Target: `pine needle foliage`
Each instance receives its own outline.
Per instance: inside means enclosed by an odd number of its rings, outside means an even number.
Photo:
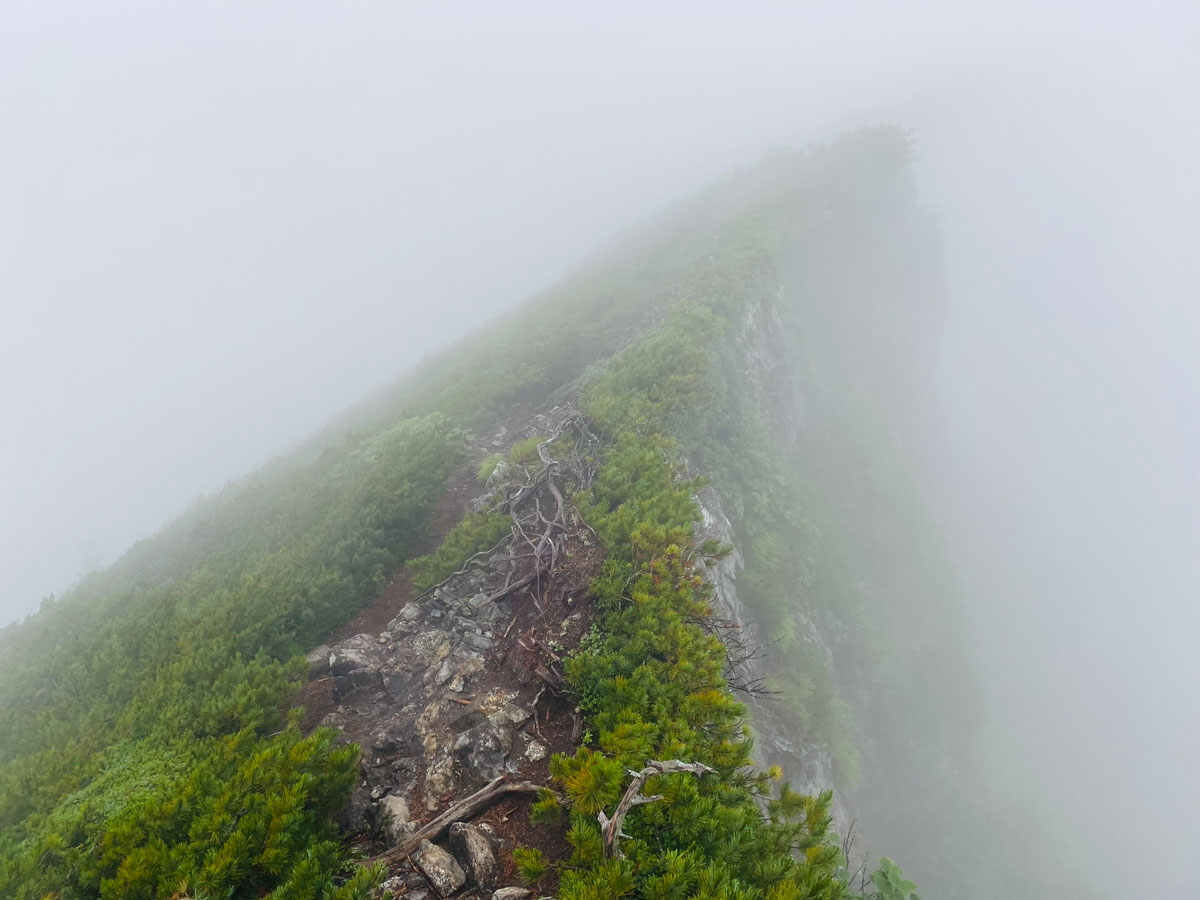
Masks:
[[[830,830],[830,794],[803,798],[783,783],[773,795],[768,777],[750,770],[750,744],[743,706],[733,698],[723,677],[724,647],[701,626],[709,614],[708,587],[690,553],[698,510],[692,497],[699,484],[687,477],[665,438],[624,430],[607,453],[589,494],[579,504],[609,551],[602,572],[592,584],[600,612],[596,626],[567,664],[567,673],[598,736],[597,749],[581,748],[572,756],[555,755],[550,770],[569,804],[571,858],[563,868],[559,895],[566,900],[599,900],[630,896],[658,900],[698,897],[728,900],[834,900],[851,896],[848,885],[838,875],[842,855]],[[662,795],[661,801],[636,806],[625,820],[620,859],[605,854],[596,814],[613,810],[626,786],[626,770],[640,769],[650,758],[704,762],[717,771],[709,776],[667,775],[649,778],[642,793]]]
[[[157,554],[143,557],[136,549],[113,570],[93,577],[63,601],[50,604],[23,629],[27,642],[5,646],[0,671],[0,897],[37,900],[52,890],[62,899],[168,897],[186,879],[190,891],[217,897],[259,897],[291,885],[289,896],[331,897],[341,890],[344,854],[330,820],[352,788],[353,748],[333,748],[330,735],[301,741],[285,714],[308,670],[303,653],[370,600],[417,545],[447,477],[465,458],[466,432],[440,415],[398,421],[236,486],[201,504],[155,539]]]

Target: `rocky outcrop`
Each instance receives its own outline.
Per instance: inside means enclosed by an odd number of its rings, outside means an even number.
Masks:
[[[491,479],[472,508],[504,506],[514,519],[514,538],[542,527],[557,498],[559,514],[533,549],[537,564],[511,546],[472,556],[461,569],[434,589],[403,604],[380,634],[361,633],[313,650],[308,659],[313,680],[329,688],[322,701],[335,709],[320,721],[362,747],[361,776],[342,824],[350,831],[366,833],[393,846],[412,834],[411,824],[501,776],[526,770],[544,780],[548,755],[567,748],[573,728],[556,727],[549,739],[532,714],[540,698],[542,715],[576,716],[573,705],[562,694],[561,651],[576,645],[588,626],[589,604],[578,604],[603,556],[582,527],[566,523],[563,493],[570,491],[564,468],[538,447],[543,469],[526,484],[530,472],[507,467],[515,482]],[[561,404],[531,415],[521,428],[502,432],[479,453],[529,434],[556,434],[567,428],[582,429],[583,440],[596,441],[572,406]]]
[[[513,614],[508,600],[481,604],[487,596],[485,580],[469,572],[418,602],[407,603],[379,635],[359,634],[322,649],[322,658],[310,658],[315,677],[330,679],[336,709],[321,721],[362,746],[361,777],[344,824],[352,831],[382,831],[390,842],[397,842],[419,812],[438,809],[447,797],[459,791],[476,789],[500,774],[517,769],[512,756],[525,752],[525,744],[515,740],[516,731],[531,715],[518,701],[520,683],[476,692],[486,674],[486,686],[498,682],[494,674],[485,672],[488,654],[497,639],[497,623],[507,623]]]
[[[747,307],[732,341],[736,352],[739,388],[760,407],[769,423],[774,450],[784,458],[794,450],[806,421],[807,401],[788,356],[778,294],[773,301]],[[748,707],[755,737],[754,760],[761,766],[780,765],[793,788],[812,794],[834,787],[834,764],[828,748],[798,732],[795,721],[776,700],[743,691],[738,696]],[[699,536],[734,548],[730,554],[706,568],[706,576],[712,587],[712,605],[715,618],[726,621],[747,649],[765,646],[765,637],[759,633],[753,613],[739,597],[737,579],[745,564],[734,527],[724,510],[717,484],[702,489],[697,497],[702,519],[698,530]],[[832,651],[815,618],[807,613],[802,598],[795,598],[787,606],[801,637],[832,666]],[[780,662],[768,652],[742,659],[729,674],[734,685],[761,683]],[[843,828],[851,820],[840,793],[836,791],[833,810],[836,825]]]
[[[788,452],[794,447],[805,424],[807,401],[795,378],[787,349],[783,323],[779,310],[782,293],[781,287],[771,302],[746,305],[733,341],[742,365],[742,381],[746,394],[757,402],[764,412],[770,425],[773,439],[782,452]]]
[[[763,768],[776,764],[782,767],[793,788],[814,795],[833,786],[833,762],[828,749],[798,734],[794,722],[774,699],[762,697],[751,692],[742,692],[739,697],[748,707],[755,740],[754,761]],[[701,536],[734,548],[731,554],[707,567],[705,574],[712,587],[711,604],[715,618],[729,622],[747,647],[761,646],[764,642],[752,613],[737,594],[737,576],[745,564],[736,544],[733,527],[723,511],[719,496],[711,487],[705,487],[698,496],[702,519],[699,530]],[[749,658],[741,662],[730,674],[733,681],[743,684],[754,684],[769,675],[772,659],[768,655]],[[809,642],[829,652],[814,623],[797,610],[795,615]],[[845,809],[835,794],[835,821],[849,822]]]

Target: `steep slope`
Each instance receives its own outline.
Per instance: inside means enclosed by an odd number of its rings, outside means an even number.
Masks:
[[[904,134],[884,128],[801,153],[781,149],[623,235],[560,285],[437,357],[288,457],[197,505],[159,535],[0,638],[0,895],[19,897],[263,896],[366,897],[382,871],[352,867],[339,823],[382,851],[421,823],[450,801],[507,772],[547,785],[534,808],[540,829],[506,835],[549,850],[561,896],[847,897],[853,890],[828,819],[829,796],[806,799],[748,767],[751,752],[811,794],[838,787],[837,817],[903,850],[901,861],[938,880],[949,870],[946,814],[965,742],[943,725],[972,702],[953,600],[932,530],[923,524],[913,419],[920,417],[920,365],[940,299],[937,228],[917,201]],[[625,820],[620,856],[596,817],[617,807],[627,770],[674,757],[715,771],[650,777],[663,801],[639,805]],[[488,482],[438,550],[429,533],[439,498],[482,466]],[[392,616],[383,633],[350,636],[309,654],[372,602]],[[303,699],[367,752],[286,712],[310,667],[315,676]],[[884,896],[904,896],[887,866],[878,875]],[[517,854],[527,877],[537,875],[535,853]]]

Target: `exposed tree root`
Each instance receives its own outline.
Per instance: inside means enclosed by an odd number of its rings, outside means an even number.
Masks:
[[[507,539],[508,555],[495,561],[496,565],[530,560],[529,571],[517,578],[515,565],[508,571],[503,586],[488,597],[486,602],[495,602],[528,588],[533,601],[540,610],[542,593],[560,559],[565,556],[567,539],[576,533],[578,526],[585,524],[568,502],[559,483],[566,468],[577,486],[585,489],[590,485],[596,469],[595,451],[600,445],[583,415],[571,411],[561,422],[550,437],[537,444],[537,453],[543,467],[527,483],[508,488],[504,499],[494,507],[494,511],[507,512],[512,520],[511,533]],[[569,458],[561,461],[550,456],[549,447],[571,430],[578,435]],[[549,512],[543,510],[542,499],[552,502]],[[490,558],[505,541],[485,553]],[[467,565],[473,565],[479,553]]]

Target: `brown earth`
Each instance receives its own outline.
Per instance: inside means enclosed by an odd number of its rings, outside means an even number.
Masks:
[[[383,592],[348,622],[331,634],[325,643],[333,643],[363,633],[374,635],[384,631],[391,620],[416,595],[405,568],[401,568],[389,581]],[[448,479],[445,491],[434,506],[426,533],[426,540],[418,555],[431,552],[437,548],[448,533],[468,511],[470,501],[477,486],[469,472],[461,472]]]
[[[358,634],[378,634],[417,593],[404,566],[392,576],[384,590],[352,619],[332,632],[322,643],[333,644]],[[445,491],[435,504],[420,554],[432,552],[467,511],[476,485],[469,469],[451,476],[447,481]],[[305,683],[294,703],[304,708],[305,714],[302,727],[305,733],[312,732],[325,716],[336,709],[332,680],[328,678],[320,678]]]

